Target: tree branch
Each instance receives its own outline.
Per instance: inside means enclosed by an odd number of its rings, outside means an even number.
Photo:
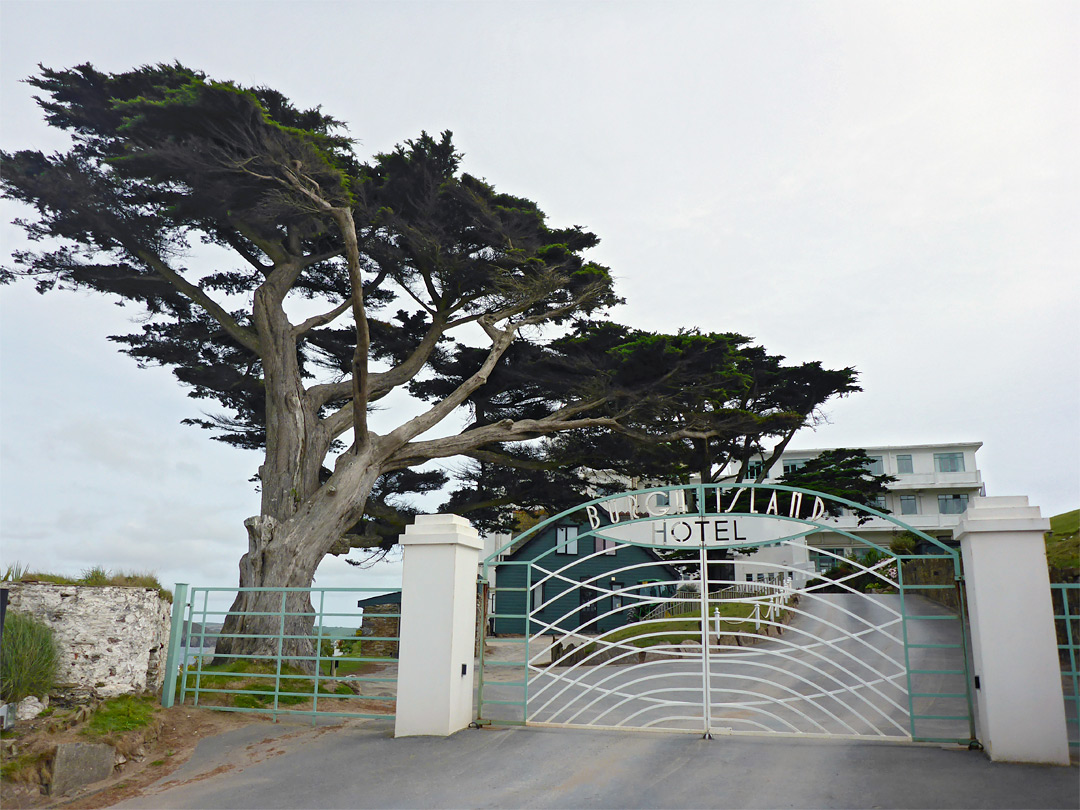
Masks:
[[[298,338],[312,329],[330,323],[351,307],[352,301],[347,298],[338,305],[328,312],[310,318],[298,325],[293,327],[292,332],[294,338]]]
[[[235,340],[258,355],[262,356],[262,347],[257,334],[237,323],[234,318],[203,290],[190,282],[170,267],[156,255],[138,246],[127,246],[130,251],[145,262],[180,292],[204,309]]]
[[[360,263],[359,243],[351,210],[347,208],[335,208],[332,213],[342,233],[350,279],[352,308],[357,338],[352,361],[352,411],[354,434],[353,452],[358,456],[368,447],[370,440],[367,427],[367,407],[369,391],[368,368],[370,345],[370,333],[365,308]]]
[[[383,443],[383,448],[390,453],[440,422],[464,402],[475,391],[483,385],[499,360],[516,337],[516,329],[499,330],[482,319],[481,323],[493,338],[492,345],[484,361],[476,372],[464,381],[449,395],[424,413],[417,416],[397,428],[387,435]]]
[[[381,468],[386,472],[420,464],[427,460],[458,455],[468,455],[477,448],[487,445],[518,441],[568,430],[596,427],[618,428],[617,420],[611,417],[600,417],[572,420],[554,420],[547,417],[539,420],[507,420],[473,429],[451,436],[422,442],[410,442],[399,447],[388,456]]]

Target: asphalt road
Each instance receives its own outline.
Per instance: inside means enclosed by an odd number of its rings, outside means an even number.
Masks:
[[[117,806],[128,808],[912,808],[1078,808],[1078,768],[991,763],[982,752],[886,742],[821,741],[775,737],[720,737],[710,740],[686,734],[543,728],[465,730],[447,738],[392,738],[389,723],[354,721],[336,728],[271,725],[251,726],[201,742],[191,761],[143,795]]]

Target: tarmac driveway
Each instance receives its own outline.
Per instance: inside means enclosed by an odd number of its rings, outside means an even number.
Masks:
[[[687,734],[536,728],[465,730],[447,738],[392,738],[392,726],[384,721],[352,721],[340,726],[253,725],[202,741],[190,761],[142,795],[116,806],[142,808],[751,808],[1079,808],[1077,768],[991,763],[982,752],[887,742],[859,742],[739,736],[706,740]]]

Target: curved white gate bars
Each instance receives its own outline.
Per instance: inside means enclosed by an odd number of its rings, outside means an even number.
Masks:
[[[484,561],[483,579],[493,596],[493,610],[484,626],[478,703],[479,721],[722,733],[766,733],[971,743],[974,736],[958,554],[940,541],[878,511],[810,490],[767,484],[712,484],[653,488],[594,500],[542,522]],[[934,555],[898,554],[839,527],[828,515],[833,504],[888,521],[934,548]],[[823,530],[845,536],[870,554],[853,560],[818,548],[813,551],[848,565],[851,572],[832,581],[817,578],[809,562],[807,538]],[[905,567],[928,558],[952,574],[944,584],[919,585],[904,582]],[[960,603],[955,611],[926,596],[955,587]]]

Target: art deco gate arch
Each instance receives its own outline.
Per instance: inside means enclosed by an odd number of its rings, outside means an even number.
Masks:
[[[959,553],[938,540],[884,513],[827,494],[781,485],[744,483],[673,486],[639,490],[589,501],[533,527],[484,561],[482,578],[492,598],[482,646],[478,708],[480,721],[721,733],[764,733],[970,743],[975,739]],[[901,555],[842,526],[832,514],[841,509],[885,522],[919,539],[919,551]],[[836,580],[821,580],[812,569],[807,539],[823,531],[845,536],[861,553],[853,560],[825,549],[814,552],[845,567]],[[937,572],[937,581],[912,580],[928,567]]]

